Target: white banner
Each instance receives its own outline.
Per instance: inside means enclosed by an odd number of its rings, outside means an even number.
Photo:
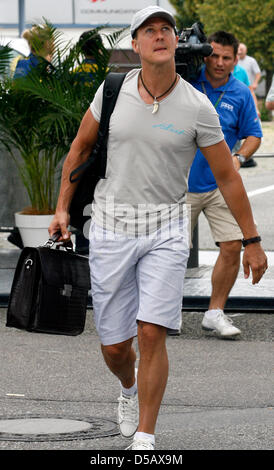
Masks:
[[[75,24],[86,24],[121,25],[130,24],[132,17],[137,11],[150,5],[158,5],[174,13],[174,9],[167,0],[160,0],[156,1],[150,0],[75,0]]]
[[[174,13],[174,9],[170,4],[168,0],[77,0],[25,0],[25,22],[28,23],[39,21],[44,17],[52,23],[67,24],[76,26],[81,24],[98,25],[109,25],[113,26],[120,25],[127,25],[131,23],[131,19],[135,12],[150,5],[158,5]],[[18,0],[0,0],[0,24],[18,23]]]

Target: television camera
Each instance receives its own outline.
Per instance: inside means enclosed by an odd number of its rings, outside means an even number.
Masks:
[[[195,81],[199,74],[204,63],[203,58],[211,55],[213,49],[211,45],[206,42],[207,39],[203,31],[201,24],[198,22],[193,24],[190,28],[183,29],[180,35],[175,55],[176,70],[179,75],[188,82]]]

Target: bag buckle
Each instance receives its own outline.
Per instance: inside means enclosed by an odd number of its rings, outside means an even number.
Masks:
[[[46,242],[45,242],[43,246],[46,247],[52,248],[54,246],[55,242],[51,239],[50,239]]]
[[[61,235],[61,231],[58,231],[54,233],[48,240],[48,241],[45,242],[43,246],[51,248],[54,246],[58,239]]]
[[[55,232],[49,240],[44,243],[43,247],[53,248],[56,243],[56,249],[62,249],[66,251],[74,251],[73,249],[73,245],[71,241],[71,240],[64,242],[65,241],[58,242],[58,238],[61,236],[61,232],[59,231],[57,232]]]
[[[26,269],[29,270],[33,264],[33,260],[29,258],[29,260],[28,258],[25,262]]]

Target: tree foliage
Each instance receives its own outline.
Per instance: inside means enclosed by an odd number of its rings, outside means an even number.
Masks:
[[[175,15],[176,19],[177,28],[180,30],[185,27],[189,27],[195,22],[199,20],[199,17],[197,11],[197,5],[196,7],[197,0],[170,0],[170,4],[176,9],[177,13],[177,15]]]
[[[178,26],[184,23],[187,18],[191,18],[196,21],[200,20],[207,35],[217,30],[225,30],[234,34],[240,42],[244,42],[247,46],[248,50],[248,54],[255,57],[262,68],[269,71],[273,71],[274,63],[274,0],[172,0],[169,1],[175,8],[177,12]]]
[[[219,29],[223,29],[232,33],[242,42],[247,45],[249,55],[254,56],[257,60],[262,68],[269,70],[273,70],[274,62],[274,0],[206,0],[203,2],[197,2],[197,9],[200,19],[204,23],[206,34]]]

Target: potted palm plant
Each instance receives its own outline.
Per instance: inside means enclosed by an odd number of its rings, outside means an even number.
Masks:
[[[41,222],[34,222],[34,215],[45,225],[43,239],[48,239],[47,228],[50,224],[48,217],[52,217],[55,211],[61,171],[63,159],[66,154],[79,126],[81,119],[93,98],[95,92],[104,79],[109,69],[109,60],[113,48],[121,36],[122,30],[107,37],[110,47],[106,48],[102,45],[96,57],[96,68],[93,72],[92,81],[88,84],[83,80],[77,79],[76,69],[83,61],[82,45],[80,40],[75,46],[65,42],[60,32],[44,19],[44,24],[54,45],[54,51],[50,62],[46,59],[40,58],[38,65],[30,70],[26,76],[12,80],[7,77],[0,81],[0,141],[7,150],[16,163],[20,177],[27,191],[30,205],[15,215],[16,225],[20,231],[24,245],[32,246],[40,244],[45,240],[36,237],[30,242],[25,236],[25,232],[20,226],[22,218],[28,220],[23,223],[29,234],[33,234],[35,226]],[[0,57],[4,68],[8,51]],[[99,28],[90,32],[90,37],[98,34]]]

